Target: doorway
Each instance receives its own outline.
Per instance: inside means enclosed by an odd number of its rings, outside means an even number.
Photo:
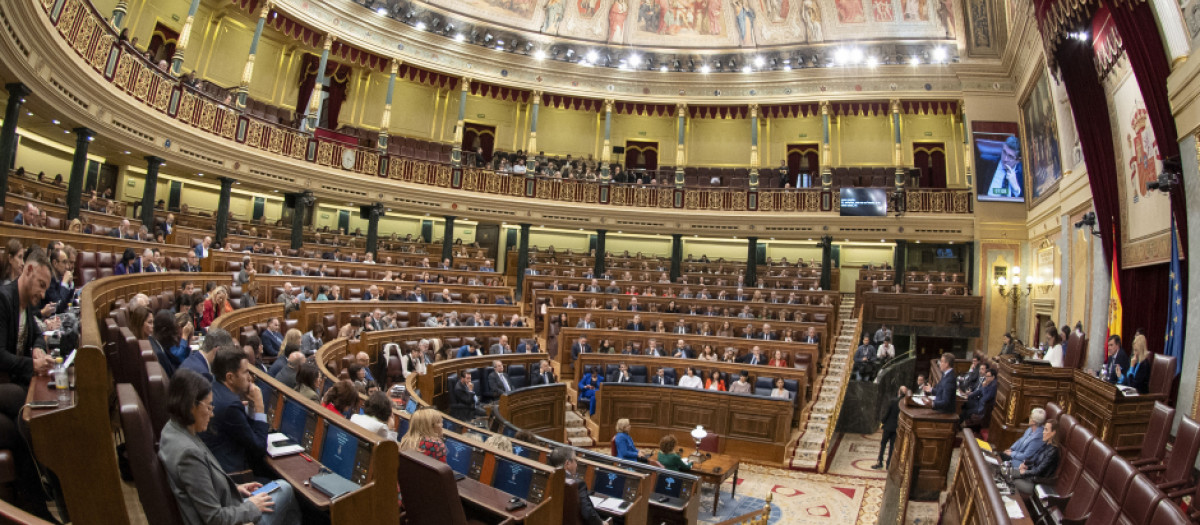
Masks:
[[[816,179],[820,172],[819,159],[819,145],[814,143],[802,143],[798,144],[788,144],[786,160],[787,164],[787,175],[781,174],[782,182],[786,184],[791,184],[793,188],[806,187],[811,187]]]
[[[946,155],[944,143],[914,143],[914,165],[920,172],[918,187],[923,188],[946,188]]]
[[[171,61],[174,55],[179,36],[177,31],[161,23],[157,23],[151,37],[146,49],[150,53],[152,62],[156,64],[163,60]]]
[[[467,158],[472,159],[479,156],[479,150],[482,149],[482,163],[476,162],[475,165],[481,165],[490,162],[494,151],[496,134],[495,126],[490,126],[474,123],[464,123],[463,141],[461,147],[464,152],[468,152]],[[537,152],[529,152],[531,156]]]
[[[647,172],[653,172],[657,170],[658,164],[658,142],[636,141],[626,141],[625,152],[625,164],[626,170],[635,171],[641,170]]]

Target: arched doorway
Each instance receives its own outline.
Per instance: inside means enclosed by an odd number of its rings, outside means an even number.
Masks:
[[[789,183],[794,187],[810,187],[818,181],[820,172],[819,159],[819,145],[814,143],[804,143],[800,144],[787,144],[787,174],[781,174],[785,183]]]
[[[914,167],[920,170],[921,174],[919,179],[918,188],[946,188],[947,184],[946,173],[946,157],[944,143],[913,143]]]

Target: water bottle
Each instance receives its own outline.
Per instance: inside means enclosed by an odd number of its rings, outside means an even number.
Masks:
[[[55,383],[55,387],[60,401],[66,401],[69,396],[69,382],[67,368],[64,366],[62,357],[54,357],[55,365],[53,371],[53,375]]]

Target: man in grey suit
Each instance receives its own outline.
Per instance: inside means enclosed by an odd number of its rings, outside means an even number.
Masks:
[[[489,376],[488,381],[488,385],[489,391],[497,397],[504,393],[510,392],[513,389],[511,380],[506,372],[504,372],[504,364],[497,360],[492,362],[494,373]]]
[[[576,325],[576,328],[591,329],[596,328],[596,323],[593,321],[590,313],[586,313],[584,318],[579,321]]]
[[[499,342],[492,345],[489,351],[489,354],[494,355],[501,355],[513,353],[508,341],[507,335],[502,335]]]
[[[255,482],[238,485],[223,470],[216,458],[196,434],[206,430],[213,416],[211,383],[207,379],[188,369],[181,369],[172,378],[167,397],[167,410],[171,418],[162,431],[158,454],[177,502],[182,522],[187,525],[206,525],[212,523],[256,523],[260,525],[294,524],[301,522],[300,509],[295,499],[293,487],[284,480],[276,480],[278,488],[269,493],[251,494],[262,486]]]

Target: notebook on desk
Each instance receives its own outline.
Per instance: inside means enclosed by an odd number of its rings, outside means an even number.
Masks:
[[[359,485],[335,473],[326,473],[313,476],[310,481],[312,487],[333,499],[358,489]]]
[[[593,504],[596,509],[610,512],[621,513],[629,506],[629,503],[619,498],[615,498],[591,495],[590,498]]]

